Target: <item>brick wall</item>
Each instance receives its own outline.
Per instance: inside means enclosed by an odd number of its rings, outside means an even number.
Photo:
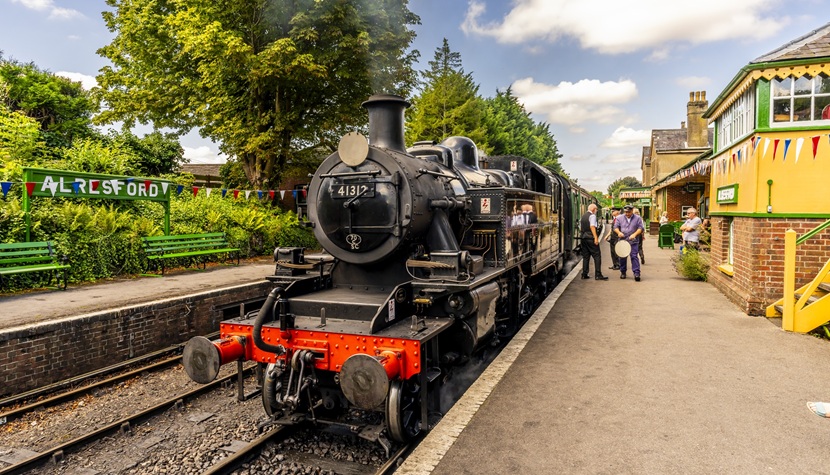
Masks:
[[[236,303],[265,298],[273,285],[267,281],[206,292],[32,325],[0,330],[0,397],[8,396],[108,366],[121,361],[156,351],[186,341],[192,337],[217,331],[220,320],[239,315],[238,306],[226,309]]]
[[[697,207],[697,193],[687,193],[682,191],[682,186],[673,186],[667,188],[667,199],[666,201],[667,209],[663,210],[668,212],[667,218],[671,221],[677,221],[685,219],[681,215],[683,205],[684,206],[688,206]]]
[[[825,219],[789,218],[750,218],[738,217],[732,218],[712,217],[711,265],[708,280],[749,315],[763,315],[767,306],[782,297],[784,268],[784,234],[787,229],[794,229],[799,236],[823,223]],[[830,230],[825,230],[796,248],[796,288],[805,285],[811,281],[830,257]],[[729,276],[718,270],[718,266],[728,261],[729,221],[734,219],[733,276]]]

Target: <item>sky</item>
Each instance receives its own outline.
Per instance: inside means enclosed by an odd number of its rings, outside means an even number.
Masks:
[[[611,182],[626,175],[642,179],[640,164],[643,146],[649,146],[651,129],[677,129],[686,118],[686,106],[691,91],[706,91],[710,105],[740,70],[752,60],[830,22],[830,0],[801,0],[793,3],[776,0],[626,0],[409,0],[409,9],[421,17],[412,47],[421,53],[418,69],[425,69],[445,37],[451,49],[460,53],[464,70],[472,74],[482,96],[489,97],[509,86],[536,121],[548,122],[562,156],[561,163],[566,172],[587,189],[605,191]],[[99,69],[109,64],[95,52],[111,40],[100,13],[109,8],[103,0],[0,0],[0,50],[5,58],[29,63],[92,87]],[[217,146],[194,131],[180,140],[191,163],[215,163],[223,161]]]

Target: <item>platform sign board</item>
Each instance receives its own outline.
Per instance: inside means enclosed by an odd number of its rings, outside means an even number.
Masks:
[[[738,204],[738,184],[736,183],[734,184],[728,185],[720,187],[717,190],[716,200],[718,204]]]
[[[149,178],[96,174],[65,170],[57,170],[34,168],[23,168],[23,180],[27,190],[23,194],[23,205],[26,222],[26,241],[30,240],[30,212],[33,197],[74,198],[128,200],[140,200],[161,202],[165,210],[164,227],[165,235],[169,234],[169,204],[173,185],[170,181],[157,178]]]

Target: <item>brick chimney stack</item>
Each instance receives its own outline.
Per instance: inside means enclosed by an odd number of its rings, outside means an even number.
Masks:
[[[690,93],[690,98],[687,107],[687,147],[692,148],[701,148],[709,146],[708,137],[708,125],[707,120],[702,117],[705,112],[708,108],[708,104],[705,91],[694,91]]]

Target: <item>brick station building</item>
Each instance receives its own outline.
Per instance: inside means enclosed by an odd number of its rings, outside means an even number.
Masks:
[[[827,191],[830,180],[830,23],[750,62],[740,70],[703,116],[714,124],[715,138],[711,161],[710,208],[712,240],[709,281],[750,315],[763,315],[766,306],[783,296],[784,232],[791,228],[801,235],[830,219],[830,202]],[[809,282],[830,258],[830,231],[825,230],[797,248],[796,288]]]

